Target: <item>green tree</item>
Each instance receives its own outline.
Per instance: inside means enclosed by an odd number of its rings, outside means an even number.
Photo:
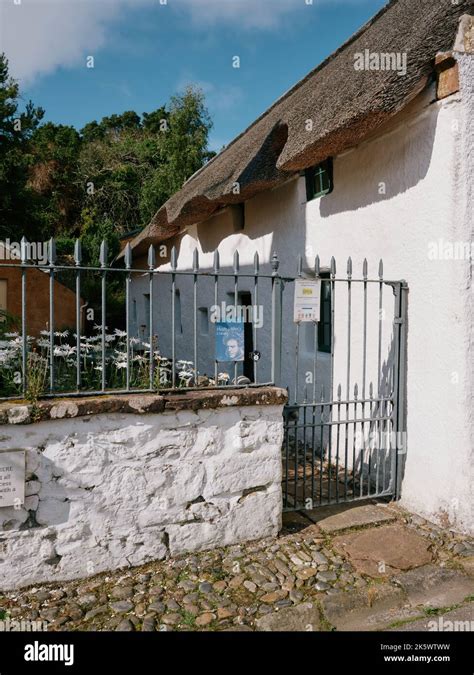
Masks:
[[[158,134],[166,129],[169,123],[169,113],[164,106],[150,113],[143,112],[143,128],[148,131],[154,134]]]
[[[42,108],[35,108],[30,100],[23,111],[19,111],[19,85],[9,76],[8,61],[4,54],[0,54],[0,237],[4,238],[21,233],[35,234],[38,230],[37,224],[32,216],[34,194],[28,185],[29,171],[33,161],[30,144],[31,137],[44,115]]]
[[[87,123],[80,132],[82,137],[82,140],[86,143],[103,140],[105,136],[105,129],[98,122],[94,120],[94,121]]]
[[[105,220],[110,220],[116,224],[117,231],[122,233],[137,226],[139,214],[138,206],[141,183],[148,167],[141,164],[136,151],[139,135],[134,131],[121,132],[120,138],[111,140],[110,136],[106,136],[103,141],[95,141],[83,144],[79,162],[78,187],[83,191],[84,197],[83,206],[101,222]]]
[[[85,204],[101,220],[109,218],[117,227],[119,232],[123,233],[146,225],[154,214],[173,193],[214,154],[208,151],[208,137],[212,124],[205,105],[203,93],[199,89],[188,88],[183,94],[173,97],[168,108],[162,107],[149,113],[144,113],[142,119],[130,111],[105,118],[99,123],[95,122],[86,125],[82,131],[83,144],[79,164],[79,173],[81,184],[89,186]]]
[[[203,91],[189,86],[183,94],[172,97],[169,109],[167,130],[161,134],[153,170],[146,177],[141,189],[140,200],[140,211],[143,223],[147,223],[154,214],[169,197],[181,188],[183,183],[216,154],[208,150],[208,139],[212,124],[209,114],[205,106]]]
[[[54,235],[75,231],[82,198],[82,194],[77,185],[78,162],[81,145],[81,139],[79,134],[73,127],[53,124],[49,122],[36,129],[31,139],[31,153],[33,157],[33,162],[30,169],[28,185],[34,190],[36,219],[45,238]]]
[[[30,102],[20,112],[18,84],[9,76],[7,59],[0,55],[0,238],[25,236],[31,240],[45,240],[54,235],[57,239],[57,252],[61,259],[71,262],[75,236],[81,238],[83,247],[83,263],[98,266],[100,242],[105,238],[109,248],[109,263],[118,252],[120,235],[146,225],[154,214],[183,183],[214,155],[208,149],[208,137],[212,124],[200,89],[189,88],[183,93],[172,98],[169,104],[139,116],[135,111],[127,111],[90,122],[78,133],[73,127],[51,123],[40,124],[45,112]],[[119,326],[123,319],[123,279],[111,272],[109,276],[107,303],[112,326]],[[83,275],[83,297],[96,309],[100,308],[100,274],[88,272]],[[61,275],[61,281],[74,289],[75,279],[73,270]]]
[[[121,133],[127,130],[137,130],[141,128],[141,120],[138,114],[133,111],[126,111],[120,115],[114,114],[108,117],[104,117],[101,123],[106,132],[110,133],[115,137],[120,136]]]

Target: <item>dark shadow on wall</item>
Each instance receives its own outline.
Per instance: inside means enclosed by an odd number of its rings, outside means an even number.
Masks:
[[[155,245],[156,267],[160,267],[171,263],[171,252],[174,246],[176,248],[177,258],[179,260],[180,251],[182,242],[185,232],[179,232],[177,235],[170,239],[159,243]],[[144,256],[139,259],[136,264],[137,267],[141,267],[146,270],[148,266],[147,257]]]
[[[197,225],[197,238],[201,246],[204,253],[214,252],[219,246],[224,239],[234,233],[232,214],[232,207],[226,207],[216,213],[207,221],[202,222]]]

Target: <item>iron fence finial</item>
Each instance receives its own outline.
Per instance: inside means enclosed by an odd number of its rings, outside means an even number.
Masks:
[[[52,238],[49,241],[49,252],[48,258],[49,256],[49,262],[50,266],[53,266],[56,260],[56,245],[55,240],[56,239]]]
[[[318,277],[320,276],[320,256],[318,255],[316,255],[315,262],[315,276]]]
[[[238,250],[237,249],[234,253],[233,260],[233,269],[235,274],[238,274],[240,265],[239,254]]]
[[[254,256],[254,269],[255,275],[258,275],[260,266],[259,257],[259,255],[257,251]]]
[[[82,261],[82,246],[81,239],[77,238],[74,245],[74,255],[75,265],[79,267]]]
[[[177,269],[177,250],[175,246],[173,246],[171,250],[170,262],[172,271]]]
[[[148,266],[150,270],[154,270],[156,266],[156,254],[153,245],[150,245],[149,249],[148,250]]]
[[[278,256],[276,252],[274,252],[271,259],[271,266],[273,275],[276,276],[278,272],[280,263],[279,260]]]
[[[214,255],[214,263],[213,261],[214,272],[218,272],[220,268],[220,255],[218,249],[216,249]]]
[[[28,242],[25,236],[24,235],[21,239],[21,262],[25,264],[28,260]]]
[[[99,259],[101,267],[104,268],[107,266],[108,249],[107,242],[103,239],[100,246],[100,250]]]
[[[196,272],[196,274],[199,270],[199,252],[197,248],[198,247],[196,247],[193,252],[193,272]]]
[[[130,244],[129,241],[126,245],[124,255],[125,268],[130,269],[132,265],[132,249]]]

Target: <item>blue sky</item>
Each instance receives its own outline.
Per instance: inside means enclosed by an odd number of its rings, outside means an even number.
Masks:
[[[218,150],[244,129],[280,96],[340,45],[385,4],[385,0],[315,0],[308,5],[309,0],[158,0],[22,0],[18,6],[11,0],[1,0],[0,49],[7,53],[12,74],[20,80],[23,95],[46,109],[46,120],[82,127],[86,122],[126,110],[140,112],[155,110],[188,83],[196,83],[204,89],[214,125],[211,135],[211,148]],[[86,68],[86,56],[94,56],[94,68]],[[240,56],[241,68],[232,68],[233,56]]]

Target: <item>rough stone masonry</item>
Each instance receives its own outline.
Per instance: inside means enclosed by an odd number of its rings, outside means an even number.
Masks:
[[[173,556],[183,552],[217,547],[277,535],[281,524],[281,448],[283,432],[282,408],[287,396],[283,390],[266,388],[208,393],[195,392],[179,396],[135,396],[40,403],[35,409],[26,405],[0,409],[0,452],[23,450],[26,455],[26,501],[20,508],[6,507],[0,508],[0,587],[5,590],[51,580],[66,580]]]

